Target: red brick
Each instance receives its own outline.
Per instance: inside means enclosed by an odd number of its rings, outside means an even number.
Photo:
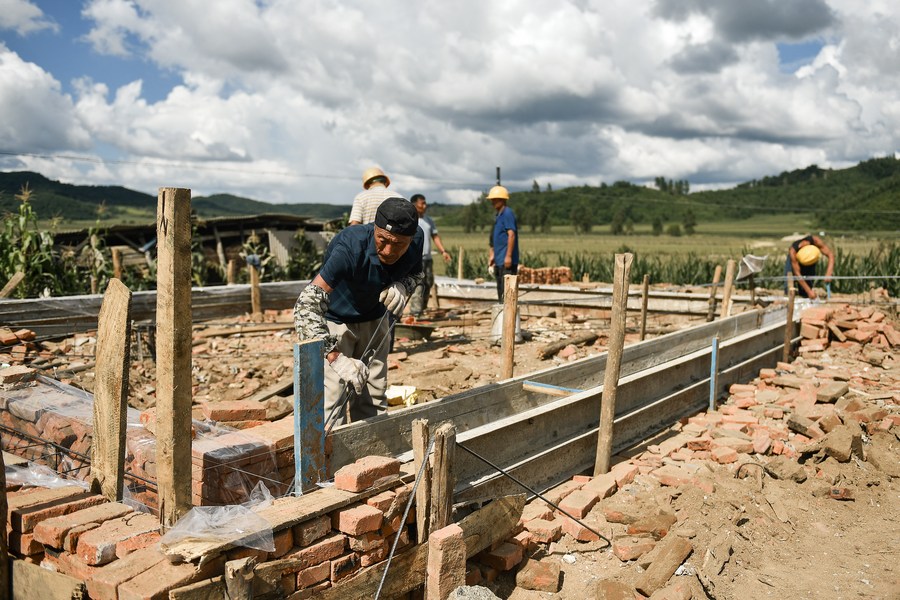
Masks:
[[[715,447],[711,452],[711,456],[714,461],[721,464],[726,464],[738,461],[737,460],[737,452],[732,448],[724,446]]]
[[[316,543],[305,548],[300,549],[285,556],[285,558],[294,558],[298,559],[297,569],[303,569],[313,566],[340,556],[344,551],[347,545],[346,536],[337,533],[327,537]]]
[[[428,553],[426,567],[426,586],[429,598],[446,598],[456,588],[465,583],[466,548],[463,531],[459,525],[453,524],[431,533],[428,540]],[[519,552],[523,551],[517,547]]]
[[[771,446],[772,442],[771,438],[767,435],[758,435],[753,438],[753,449],[754,453],[759,454],[767,454]]]
[[[264,404],[254,400],[237,400],[231,401],[201,403],[200,407],[203,413],[208,419],[216,421],[231,421],[262,420],[266,419],[267,410]]]
[[[387,477],[399,475],[400,461],[394,458],[375,456],[366,456],[349,465],[340,468],[335,474],[334,486],[338,489],[353,492],[359,492],[369,488],[378,480]]]
[[[521,588],[529,590],[554,593],[559,591],[560,587],[560,567],[558,563],[546,562],[535,560],[526,559],[525,563],[516,575],[516,585]]]
[[[547,543],[558,540],[561,535],[562,526],[559,521],[555,520],[534,519],[525,523],[525,528],[533,535],[535,540],[540,543]]]
[[[651,537],[626,537],[616,539],[613,544],[613,554],[623,561],[633,560],[648,552],[653,549],[656,543]]]
[[[392,491],[389,490],[371,497],[366,500],[366,504],[375,508],[386,514],[391,507],[397,495]]]
[[[279,558],[289,552],[293,547],[294,542],[293,537],[293,533],[291,527],[273,532],[273,538],[275,549],[271,554],[271,558]]]
[[[360,563],[362,568],[365,568],[382,561],[386,559],[388,554],[388,545],[385,541],[381,547],[364,553],[360,553]]]
[[[33,533],[22,533],[15,531],[11,531],[8,536],[8,547],[10,551],[25,556],[41,554],[44,552],[44,546],[34,538]]]
[[[321,564],[306,568],[298,572],[296,576],[296,585],[297,589],[304,589],[312,586],[329,579],[331,574],[331,561],[329,560],[321,563]]]
[[[488,566],[499,571],[506,571],[510,570],[519,564],[523,558],[523,551],[520,546],[508,542],[504,542],[496,549],[479,553],[478,560]]]
[[[564,516],[557,519],[561,524],[562,532],[570,536],[574,539],[582,542],[599,541],[600,537],[580,522]],[[598,530],[599,528],[596,524],[595,520],[589,523],[583,520],[586,523],[590,525],[593,529]],[[527,546],[525,549],[528,550]]]
[[[361,504],[352,507],[338,510],[332,513],[332,527],[344,533],[352,535],[358,535],[380,529],[384,514],[380,510],[365,504]]]
[[[98,523],[87,523],[73,527],[67,531],[61,549],[71,554],[76,554],[77,550],[77,543],[83,533],[97,528],[102,524]]]
[[[8,499],[8,522],[13,529],[25,533],[30,533],[33,528],[34,524],[28,529],[23,530],[22,525],[23,519],[28,519],[28,515],[35,513],[43,513],[55,507],[60,506],[89,497],[102,498],[91,494],[86,489],[79,486],[68,486],[60,488],[44,489],[40,488],[9,494]],[[47,518],[68,513],[60,512],[56,515],[48,514],[43,518]],[[72,509],[67,512],[74,512]]]
[[[116,544],[115,552],[117,557],[120,559],[138,550],[152,545],[157,543],[161,536],[159,531],[151,531],[133,536],[127,539],[123,540]]]
[[[134,513],[127,516],[107,521],[97,528],[83,534],[78,541],[77,550],[78,557],[89,565],[101,565],[116,559],[116,548],[117,544],[132,537],[159,529],[159,520],[151,515],[143,513]]]
[[[356,553],[352,553],[337,558],[331,561],[331,574],[330,578],[333,585],[346,578],[351,576],[360,570],[361,566],[359,557]]]
[[[591,490],[583,489],[577,490],[570,494],[559,504],[560,508],[577,518],[582,518],[589,513],[598,500],[597,493]]]
[[[611,471],[608,473],[599,475],[594,477],[581,488],[578,492],[582,492],[586,491],[591,493],[598,499],[603,499],[613,495],[619,486],[617,479],[616,473]],[[634,475],[631,471],[627,471],[620,469],[619,474],[627,478],[630,476],[632,480]],[[635,473],[638,467],[633,467]]]
[[[176,565],[166,560],[157,563],[119,586],[118,591],[118,600],[164,600],[168,598],[168,592],[173,589],[204,579],[221,572],[224,568],[224,558],[220,557],[199,566],[189,562]]]
[[[299,524],[292,528],[293,534],[294,544],[301,547],[305,547],[326,536],[331,530],[331,520],[329,516],[325,515]]]
[[[620,462],[611,467],[610,472],[614,477],[619,488],[633,481],[638,472],[637,466],[628,462]]]
[[[667,513],[663,513],[642,518],[629,525],[626,531],[627,535],[635,535],[648,534],[656,540],[658,540],[666,536],[672,526],[677,520],[674,515]]]
[[[29,381],[34,378],[36,372],[34,369],[21,365],[13,365],[8,367],[0,369],[0,383],[6,384],[15,383],[23,381]],[[4,343],[1,338],[0,343]]]
[[[43,544],[56,548],[62,548],[68,531],[74,527],[92,522],[98,523],[109,519],[118,517],[131,512],[131,508],[119,503],[107,503],[103,502],[62,516],[48,518],[33,525],[35,538]],[[29,515],[29,517],[38,517],[42,511],[38,511]],[[27,525],[31,524],[30,518],[25,519]]]
[[[94,600],[116,600],[118,586],[162,561],[166,560],[165,555],[156,548],[146,548],[133,553],[122,559],[111,563],[95,570],[93,576],[86,580],[89,595]]]

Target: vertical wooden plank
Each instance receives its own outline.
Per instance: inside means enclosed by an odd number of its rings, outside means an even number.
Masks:
[[[615,413],[616,394],[624,345],[628,288],[630,281],[630,271],[633,260],[633,253],[615,254],[615,264],[613,288],[612,310],[609,337],[608,354],[601,399],[600,422],[598,436],[598,443],[594,468],[594,476],[609,472],[613,437],[613,424]]]
[[[424,461],[425,466],[416,491],[416,511],[418,543],[425,543],[429,536],[431,485],[432,477],[431,466],[427,454],[430,437],[429,425],[427,419],[417,419],[412,421],[411,426],[412,444],[414,456],[414,472],[418,473]]]
[[[649,289],[649,281],[650,279],[649,274],[645,274],[643,279],[642,290],[641,319],[640,338],[642,342],[646,336],[646,331],[647,313]]]
[[[220,266],[224,269],[227,263],[222,240],[217,228],[218,227],[213,226],[213,231],[216,242],[216,251]]]
[[[250,277],[251,305],[251,311],[254,316],[261,315],[262,312],[261,307],[260,282],[259,269],[254,264],[248,265]]]
[[[794,319],[793,317],[796,291],[792,274],[787,274],[787,281],[788,295],[783,347],[783,356],[782,361],[786,363],[790,362],[792,350],[792,344],[794,328]]]
[[[718,394],[718,380],[719,344],[719,337],[717,334],[712,341],[710,368],[710,382],[709,405],[709,412],[713,412],[716,408],[715,404]]]
[[[122,254],[121,249],[117,247],[111,248],[111,252],[113,271],[113,277],[117,279],[121,280],[122,276]]]
[[[457,279],[461,281],[464,277],[464,252],[465,254],[464,248],[460,245],[459,250],[457,265]]]
[[[226,277],[226,281],[227,285],[232,285],[236,283],[238,269],[236,260],[232,259],[227,261]]]
[[[726,264],[725,276],[723,292],[723,297],[721,309],[720,318],[724,318],[731,315],[731,297],[733,289],[735,270],[735,260],[729,259]]]
[[[508,379],[513,376],[514,368],[514,354],[516,330],[517,300],[517,275],[504,275],[504,305],[503,328],[501,343],[501,353],[503,357],[503,362],[502,379]]]
[[[455,483],[455,477],[453,471],[453,465],[456,443],[456,430],[452,423],[444,423],[438,427],[434,434],[433,476],[431,490],[431,509],[429,521],[429,531],[434,532],[450,524],[452,513],[452,500]]]
[[[192,322],[191,299],[191,226],[190,217],[191,193],[189,189],[160,187],[158,197],[157,224],[157,323],[156,346],[157,370],[157,456],[160,521],[164,532],[191,508],[191,329]]]
[[[748,279],[748,284],[750,291],[750,305],[753,309],[756,305],[756,296],[755,275],[751,273]]]
[[[11,578],[10,565],[8,551],[8,534],[7,530],[8,520],[8,505],[6,491],[5,467],[2,450],[0,450],[0,600],[9,600],[11,592]]]
[[[113,278],[109,282],[99,313],[97,341],[93,412],[93,432],[91,450],[90,487],[96,493],[100,493],[113,502],[121,500],[123,496],[127,405],[130,364],[131,313],[132,293],[119,279]]]
[[[716,265],[713,278],[712,285],[710,289],[709,306],[707,317],[707,321],[709,322],[714,321],[717,301],[716,298],[717,287],[721,278],[722,270],[720,265]]]
[[[294,446],[295,468],[295,495],[299,495],[316,489],[316,484],[326,479],[324,408],[324,345],[322,339],[303,341],[294,345]]]

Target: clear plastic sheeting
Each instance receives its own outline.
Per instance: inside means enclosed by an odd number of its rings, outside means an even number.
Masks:
[[[768,255],[764,256],[746,255],[741,259],[735,281],[739,281],[751,275],[762,271],[768,258]]]
[[[83,481],[69,479],[61,477],[59,473],[45,466],[30,461],[26,464],[6,466],[5,470],[6,484],[27,487],[57,488],[68,487],[75,485],[87,488],[88,484]]]
[[[249,500],[243,504],[227,506],[210,506],[194,507],[179,520],[160,540],[160,545],[164,551],[177,545],[196,542],[217,544],[224,543],[270,552],[275,551],[273,531],[269,523],[255,512],[271,505],[273,498],[267,487],[260,481],[250,494]]]

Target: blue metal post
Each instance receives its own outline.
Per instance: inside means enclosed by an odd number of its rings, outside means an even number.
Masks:
[[[311,340],[294,345],[294,448],[295,470],[295,496],[314,489],[317,483],[326,480],[324,410],[324,346],[322,340]]]
[[[718,345],[719,341],[718,336],[713,338],[712,343],[710,371],[709,411],[712,412],[715,410],[715,403],[717,395],[718,383],[718,372],[717,368],[718,356]]]

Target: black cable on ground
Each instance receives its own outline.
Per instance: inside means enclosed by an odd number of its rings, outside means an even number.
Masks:
[[[508,478],[532,494],[545,502],[558,511],[584,527],[606,542],[607,547],[611,546],[611,541],[606,537],[582,521],[572,515],[512,475],[472,450],[464,446],[460,443],[456,442],[457,446],[473,456],[491,467],[504,476]]]

